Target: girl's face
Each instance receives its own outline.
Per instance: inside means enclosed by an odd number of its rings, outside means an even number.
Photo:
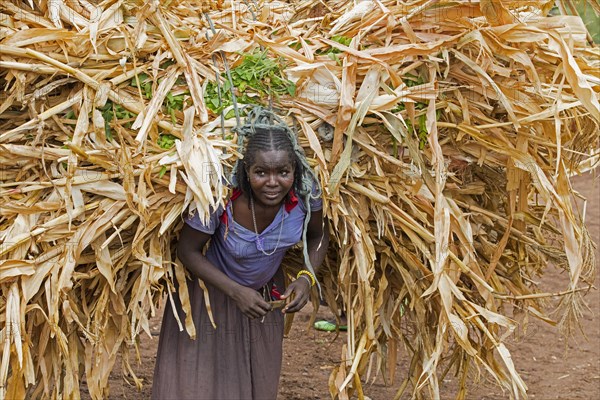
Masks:
[[[262,205],[267,207],[278,206],[283,200],[292,187],[294,182],[294,166],[287,152],[283,150],[270,150],[266,151],[258,151],[255,156],[255,163],[247,168],[247,173],[255,200]]]

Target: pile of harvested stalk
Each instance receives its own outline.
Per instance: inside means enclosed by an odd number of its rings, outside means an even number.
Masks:
[[[164,295],[170,299],[176,281],[185,288],[185,271],[174,258],[173,247],[186,209],[191,206],[208,213],[209,206],[223,201],[228,189],[222,182],[237,156],[235,127],[247,104],[271,104],[298,130],[299,138],[324,187],[325,210],[333,236],[326,272],[322,277],[324,297],[332,307],[345,306],[350,329],[342,360],[331,375],[330,394],[344,400],[353,393],[363,398],[363,384],[377,373],[394,374],[397,356],[410,358],[410,369],[398,393],[408,390],[415,397],[440,398],[440,380],[452,369],[462,385],[457,397],[464,398],[466,387],[483,370],[516,398],[528,391],[503,341],[530,316],[549,320],[538,287],[550,262],[567,270],[558,321],[567,334],[577,322],[583,302],[581,293],[589,288],[596,270],[592,242],[585,228],[582,210],[576,209],[569,177],[595,167],[599,158],[600,50],[589,43],[585,27],[578,16],[548,16],[553,3],[543,0],[514,1],[368,0],[358,2],[313,0],[281,2],[86,0],[9,1],[0,4],[0,177],[0,291],[0,398],[78,398],[83,375],[93,399],[108,396],[107,379],[118,355],[138,386],[129,358]],[[197,335],[191,319],[179,321],[191,336]],[[595,0],[588,12],[600,10]]]

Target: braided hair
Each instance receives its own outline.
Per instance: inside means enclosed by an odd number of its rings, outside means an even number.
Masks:
[[[261,107],[257,106],[248,113],[244,125],[237,128],[238,138],[238,147],[243,149],[244,158],[237,161],[233,169],[232,184],[251,197],[251,189],[245,166],[250,166],[254,164],[257,152],[262,151],[281,150],[286,152],[294,168],[294,182],[292,187],[296,195],[303,200],[307,213],[305,219],[302,233],[304,262],[308,270],[315,275],[309,259],[306,238],[308,223],[311,217],[311,206],[310,199],[321,197],[321,191],[315,174],[308,164],[303,149],[297,142],[296,136],[284,121],[271,111]]]
[[[269,127],[255,127],[252,135],[247,142],[243,152],[244,156],[242,162],[237,163],[235,172],[237,179],[237,186],[240,190],[248,195],[251,195],[251,188],[247,173],[247,168],[255,164],[256,160],[257,152],[274,150],[279,151],[284,151],[287,155],[294,169],[294,177],[293,190],[299,193],[302,189],[301,185],[302,177],[306,172],[306,167],[302,164],[301,155],[297,154],[285,130],[277,126]]]

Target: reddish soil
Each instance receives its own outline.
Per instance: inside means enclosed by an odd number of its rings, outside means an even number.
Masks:
[[[575,338],[568,341],[562,338],[557,329],[547,324],[535,321],[521,338],[511,340],[506,344],[512,352],[514,363],[527,385],[530,399],[600,399],[600,292],[594,289],[586,296],[590,309],[585,311],[581,323],[587,338],[577,331]],[[341,333],[335,341],[336,334],[306,329],[312,308],[307,306],[297,317],[289,337],[284,342],[284,355],[279,400],[329,399],[328,381],[330,372],[341,356],[341,348],[346,340],[346,333]],[[143,379],[144,385],[141,392],[124,381],[119,366],[113,371],[110,380],[111,399],[145,399],[150,398],[153,371],[160,327],[160,318],[154,318],[151,325],[156,334],[151,338],[143,337],[141,344],[141,363],[133,367],[139,378]],[[575,188],[588,199],[587,214],[587,224],[596,243],[600,243],[600,180],[588,176],[575,179]],[[392,400],[408,366],[405,351],[400,350],[395,381],[389,386],[385,386],[380,376],[373,384],[364,385],[365,395],[374,400]],[[508,393],[503,393],[501,389],[483,375],[482,381],[471,383],[466,399],[509,399]],[[568,277],[561,271],[550,268],[544,278],[544,287],[553,292],[565,290]],[[456,379],[448,374],[442,384],[441,399],[454,398]],[[323,307],[316,316],[322,318],[331,317],[327,309]],[[596,277],[595,286],[600,288],[600,278]],[[402,399],[410,399],[410,393],[404,393]],[[89,398],[88,393],[81,393],[84,400]],[[600,252],[596,251],[597,257],[600,261]]]

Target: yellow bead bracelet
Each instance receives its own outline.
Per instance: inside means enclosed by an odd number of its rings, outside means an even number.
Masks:
[[[296,278],[298,279],[303,275],[309,276],[310,280],[311,287],[315,285],[316,283],[316,281],[315,276],[309,271],[304,269],[299,271]]]

